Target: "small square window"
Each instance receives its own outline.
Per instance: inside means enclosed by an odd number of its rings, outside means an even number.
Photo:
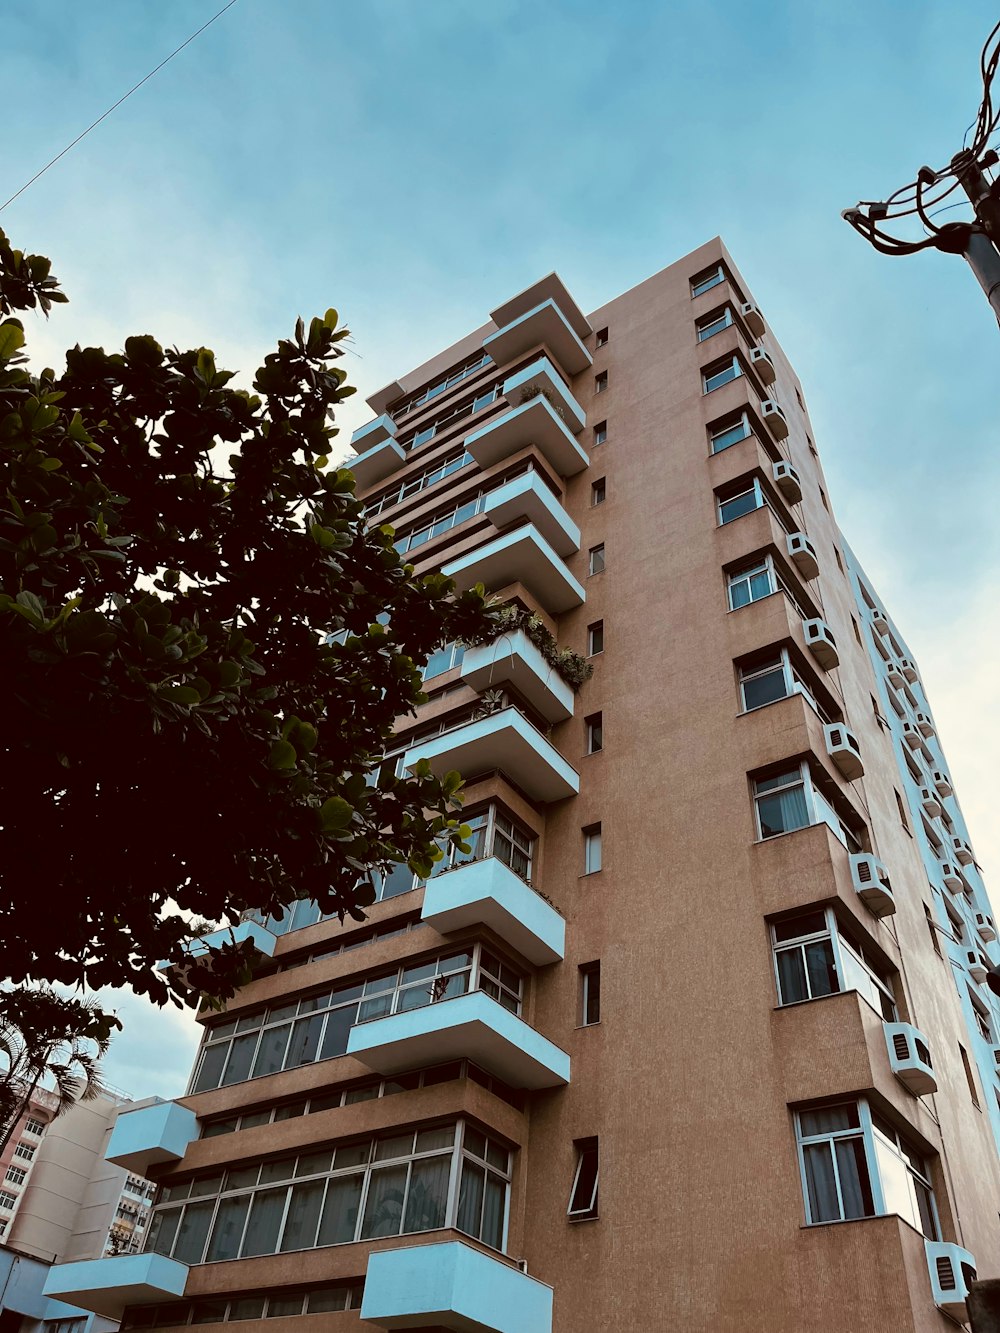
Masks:
[[[594,446],[598,446],[606,442],[608,434],[607,421],[605,420],[596,424],[593,429],[593,442]]]
[[[588,656],[596,655],[604,651],[604,628],[603,619],[588,625]]]
[[[591,484],[591,506],[593,507],[604,503],[606,499],[606,482],[605,478],[601,478]]]
[[[586,754],[592,754],[599,753],[603,748],[603,726],[602,713],[599,712],[585,717],[586,737]]]
[[[583,828],[584,840],[584,874],[588,875],[598,872],[602,869],[602,833],[601,824],[599,823]]]
[[[598,330],[596,334],[596,347],[599,348],[603,347],[609,342],[609,330],[607,326]]]
[[[605,548],[604,543],[589,549],[589,574],[593,575],[604,571],[606,567],[605,558]]]
[[[598,1139],[594,1137],[575,1141],[576,1165],[568,1212],[570,1218],[576,1220],[595,1219],[598,1214],[598,1188],[599,1164]]]
[[[608,371],[603,371],[595,376],[595,393],[602,393],[608,388]]]
[[[600,961],[595,961],[580,966],[580,1026],[594,1025],[600,1022],[600,1003],[601,969]]]

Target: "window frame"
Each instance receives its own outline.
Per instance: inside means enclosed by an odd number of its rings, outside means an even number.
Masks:
[[[731,356],[709,364],[701,369],[701,375],[703,390],[703,395],[707,395],[746,375],[741,358],[737,352],[733,352]]]
[[[602,654],[604,650],[604,621],[601,619],[590,624],[587,628],[587,656],[590,657]]]
[[[582,828],[584,840],[584,876],[600,873],[603,868],[603,832],[601,822],[596,822]]]
[[[603,713],[599,711],[584,718],[586,743],[585,754],[589,756],[601,753],[604,749],[603,726]]]
[[[715,267],[703,270],[689,279],[690,290],[692,299],[724,283],[727,279],[725,268],[721,260]]]
[[[567,1211],[567,1216],[570,1221],[596,1220],[599,1215],[599,1189],[600,1161],[599,1140],[597,1135],[583,1139],[574,1142],[577,1158]],[[583,1169],[587,1156],[591,1151],[594,1155],[595,1161],[593,1187],[589,1196],[589,1202],[583,1207],[574,1207]]]
[[[779,775],[767,773],[761,776],[751,777],[751,791],[754,807],[756,841],[763,842],[824,823],[839,841],[853,854],[864,850],[862,841],[850,826],[846,824],[818,787],[809,761],[804,759],[795,764],[789,764],[787,771],[790,775],[797,768],[799,775],[797,782],[789,782],[782,788],[771,788],[764,792],[758,792],[757,783]],[[804,785],[807,822],[794,828],[767,835],[763,833],[758,804],[759,798],[773,795],[776,791],[788,789],[797,785]]]
[[[601,1021],[601,960],[594,960],[588,963],[579,965],[578,970],[580,981],[580,1020],[578,1026],[587,1027],[599,1025]],[[592,1009],[596,1011],[596,1017],[591,1017]]]
[[[602,477],[591,483],[591,507],[596,507],[606,502],[607,494],[606,478]]]
[[[715,429],[709,427],[708,431],[711,457],[717,455],[747,439],[755,437],[756,433],[753,429],[748,412],[745,408],[739,413],[737,418],[724,419],[728,423]],[[717,448],[715,446],[718,441],[732,432],[738,426],[743,426],[744,433]]]
[[[602,542],[588,549],[588,577],[594,576],[606,571],[606,544]]]
[[[598,447],[606,443],[608,436],[608,429],[607,420],[594,424],[592,437],[593,443],[593,447]]]
[[[878,1015],[883,1022],[899,1022],[898,1005],[890,982],[883,978],[866,955],[863,943],[852,941],[832,906],[804,910],[768,923],[778,1008],[787,1009],[835,995],[853,992],[861,997]],[[812,981],[805,955],[806,946],[828,939],[831,947],[833,971],[837,984],[834,990],[816,994],[809,994],[800,999],[786,999],[783,994],[778,954],[800,951],[803,962],[803,973],[808,989],[812,989]],[[819,915],[823,916],[823,927],[780,940],[776,937],[778,929],[794,923],[799,917]],[[866,990],[857,984],[859,972],[863,973],[870,989]],[[883,1002],[877,1006],[873,1000],[876,993]]]
[[[735,323],[732,307],[727,303],[720,312],[712,312],[702,317],[695,322],[697,340],[699,344],[706,342],[712,337],[728,328],[733,327]]]

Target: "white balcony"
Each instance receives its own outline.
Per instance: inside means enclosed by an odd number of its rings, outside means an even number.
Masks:
[[[512,406],[525,402],[524,395],[534,396],[541,392],[553,406],[557,406],[562,411],[562,419],[573,434],[578,434],[583,430],[586,420],[585,414],[564,380],[547,357],[542,356],[504,381],[502,392]]]
[[[506,529],[519,522],[530,522],[560,556],[566,558],[580,549],[580,531],[559,500],[537,472],[532,471],[513,478],[486,495],[484,511],[497,529]]]
[[[850,857],[852,877],[858,895],[872,914],[879,918],[895,913],[896,906],[888,871],[883,863],[870,854],[855,854]]]
[[[580,777],[550,742],[516,708],[508,707],[415,745],[404,755],[404,766],[410,770],[422,759],[427,759],[433,772],[441,776],[454,769],[468,777],[497,770],[502,772],[533,800],[551,802],[579,793]]]
[[[142,1176],[147,1176],[151,1166],[181,1160],[190,1144],[199,1137],[199,1122],[194,1112],[177,1102],[157,1100],[151,1104],[120,1112],[115,1120],[105,1152],[106,1160]]]
[[[496,332],[484,339],[483,348],[498,366],[507,364],[542,344],[554,358],[567,375],[577,375],[593,364],[592,357],[555,301],[548,299],[512,319]]]
[[[936,1092],[938,1085],[932,1066],[927,1040],[923,1033],[912,1025],[904,1022],[884,1023],[885,1037],[892,1071],[903,1085],[916,1097]]]
[[[812,543],[804,533],[797,532],[786,536],[786,542],[787,554],[804,580],[810,581],[816,578],[819,572],[819,565],[816,550]]]
[[[406,455],[395,439],[396,425],[389,416],[383,414],[353,433],[351,442],[358,455],[353,460],[347,459],[345,465],[354,473],[357,489],[363,490],[385,479],[404,464]]]
[[[827,750],[834,763],[845,778],[850,781],[854,781],[864,775],[864,769],[859,744],[853,732],[844,723],[836,723],[823,726]]]
[[[426,884],[421,917],[442,934],[485,925],[531,964],[543,966],[562,960],[565,952],[565,920],[558,912],[506,865],[495,857],[467,862],[431,878]]]
[[[58,1264],[50,1269],[43,1290],[45,1296],[91,1311],[113,1320],[120,1320],[126,1306],[174,1300],[183,1295],[189,1269],[187,1265],[158,1254],[148,1252]]]
[[[484,468],[490,467],[531,445],[535,446],[556,472],[563,477],[575,476],[589,465],[589,458],[566,425],[545,398],[538,396],[504,413],[467,437],[465,446],[470,455]]]
[[[570,1081],[570,1059],[567,1054],[483,991],[473,991],[457,997],[361,1023],[350,1029],[347,1052],[378,1074],[389,1075],[452,1059],[468,1058],[518,1088],[537,1089],[563,1086]]]
[[[431,1328],[468,1333],[552,1333],[553,1288],[520,1271],[516,1266],[463,1242],[452,1241],[374,1251],[369,1256],[360,1318],[365,1325],[389,1330]]]
[[[523,629],[502,635],[490,643],[466,650],[461,668],[463,680],[480,693],[492,687],[509,684],[538,712],[552,723],[567,720],[574,712],[574,691],[542,656]]]
[[[976,1280],[976,1259],[970,1252],[953,1243],[925,1240],[925,1250],[934,1304],[963,1326],[968,1320],[966,1300],[970,1292],[972,1282]]]
[[[460,592],[482,582],[488,590],[496,590],[516,582],[522,583],[547,612],[556,616],[585,603],[584,589],[552,547],[530,523],[521,527],[505,533],[446,564],[441,571],[445,576],[454,579]]]
[[[823,619],[815,618],[803,621],[803,629],[806,645],[813,656],[824,671],[832,670],[839,665],[839,654],[834,636],[829,626]]]

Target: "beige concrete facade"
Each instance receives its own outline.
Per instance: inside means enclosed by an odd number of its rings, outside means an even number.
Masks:
[[[364,924],[317,923],[279,936],[271,965],[230,1004],[227,1022],[466,947],[482,946],[525,978],[520,1019],[570,1057],[571,1074],[535,1091],[501,1097],[468,1075],[244,1129],[234,1122],[369,1080],[381,1056],[344,1054],[185,1096],[204,1129],[228,1119],[227,1132],[195,1140],[174,1166],[150,1169],[167,1187],[381,1133],[464,1121],[512,1151],[503,1253],[452,1228],[192,1265],[182,1303],[164,1309],[156,1324],[210,1318],[189,1303],[364,1280],[371,1251],[458,1238],[552,1286],[554,1333],[683,1329],[688,1333],[942,1333],[953,1321],[935,1304],[922,1232],[888,1203],[888,1178],[865,1217],[816,1223],[804,1197],[796,1124],[800,1109],[862,1104],[924,1161],[934,1193],[937,1238],[973,1253],[981,1277],[995,1275],[1000,1251],[1000,1168],[988,1116],[973,1102],[961,1055],[971,1041],[948,959],[936,950],[926,916],[928,870],[896,799],[904,784],[891,736],[873,709],[881,689],[865,637],[871,634],[832,510],[801,386],[769,328],[754,336],[753,295],[718,238],[584,318],[562,297],[565,319],[594,362],[565,381],[587,419],[577,438],[590,463],[567,477],[552,465],[553,450],[531,439],[483,469],[471,461],[377,514],[401,536],[530,466],[579,530],[579,547],[563,563],[585,592],[583,603],[555,614],[548,576],[499,558],[500,595],[538,613],[560,643],[587,654],[590,626],[603,622],[603,646],[567,720],[551,726],[546,737],[579,776],[579,795],[541,805],[509,773],[467,772],[470,815],[492,800],[534,840],[530,883],[565,919],[564,961],[533,969],[485,924],[443,935],[420,920],[429,887],[379,901]],[[887,983],[899,1020],[927,1037],[938,1091],[916,1096],[892,1070],[882,1011],[841,972],[836,992],[801,1003],[779,1003],[771,927],[797,913],[830,908]],[[490,322],[370,400],[392,415],[407,461],[367,489],[370,500],[455,454],[468,438],[517,407],[515,394],[485,402],[406,450],[413,434],[499,380],[491,361],[405,413],[397,405],[474,358],[497,328]],[[807,762],[829,818],[765,839],[754,819],[753,780]],[[418,570],[444,567],[505,536],[482,509],[413,550]],[[464,725],[477,697],[456,667],[427,681],[428,704],[398,728],[402,740],[435,723]],[[741,705],[738,665],[785,651],[805,689],[748,712]],[[852,879],[851,848],[872,854],[889,869],[896,911],[880,918],[867,908]],[[581,1142],[597,1139],[600,1171],[596,1216],[568,1218]],[[726,577],[760,557],[786,588],[731,611]],[[826,722],[848,724],[863,755],[864,776],[848,782],[827,750]],[[546,355],[558,371],[576,345],[554,324],[560,344],[523,342],[498,383]],[[803,620],[824,619],[836,641],[840,665],[823,671],[804,638]],[[717,501],[746,480],[767,503],[721,526]],[[322,1315],[324,1329],[428,1327],[431,1317],[371,1322],[348,1310]],[[581,968],[600,962],[600,1022],[582,1023]],[[713,454],[710,429],[746,412],[748,437]],[[808,534],[820,572],[806,579],[788,549],[788,531]],[[743,373],[706,393],[702,371],[736,355]],[[801,502],[783,501],[773,464],[790,461],[801,483]],[[489,1072],[497,1050],[470,1028],[465,1056]],[[585,831],[601,826],[601,869],[585,874]],[[534,296],[497,313],[508,325],[556,289],[543,281]],[[436,1317],[438,1328],[509,1328],[500,1310],[488,1322]],[[701,342],[696,322],[728,307],[731,322]],[[788,439],[776,442],[764,402],[781,403]],[[692,278],[722,264],[722,281],[692,296]],[[586,722],[600,713],[604,748],[589,754]],[[758,379],[756,349],[769,352],[775,384]],[[591,551],[603,544],[604,569],[592,573]],[[295,1326],[320,1327],[318,1316],[303,1313]],[[980,1101],[997,1099],[981,1077]],[[874,1129],[864,1139],[870,1169]]]

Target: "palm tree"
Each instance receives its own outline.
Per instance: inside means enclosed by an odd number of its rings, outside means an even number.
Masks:
[[[41,1083],[58,1098],[57,1116],[79,1101],[95,1098],[103,1089],[98,1061],[109,1049],[112,1028],[121,1026],[117,1019],[101,1013],[96,1001],[65,998],[45,985],[34,988],[19,987],[0,992],[0,1065],[6,1060],[6,1068],[0,1070],[0,1153],[4,1149],[33,1094]]]

